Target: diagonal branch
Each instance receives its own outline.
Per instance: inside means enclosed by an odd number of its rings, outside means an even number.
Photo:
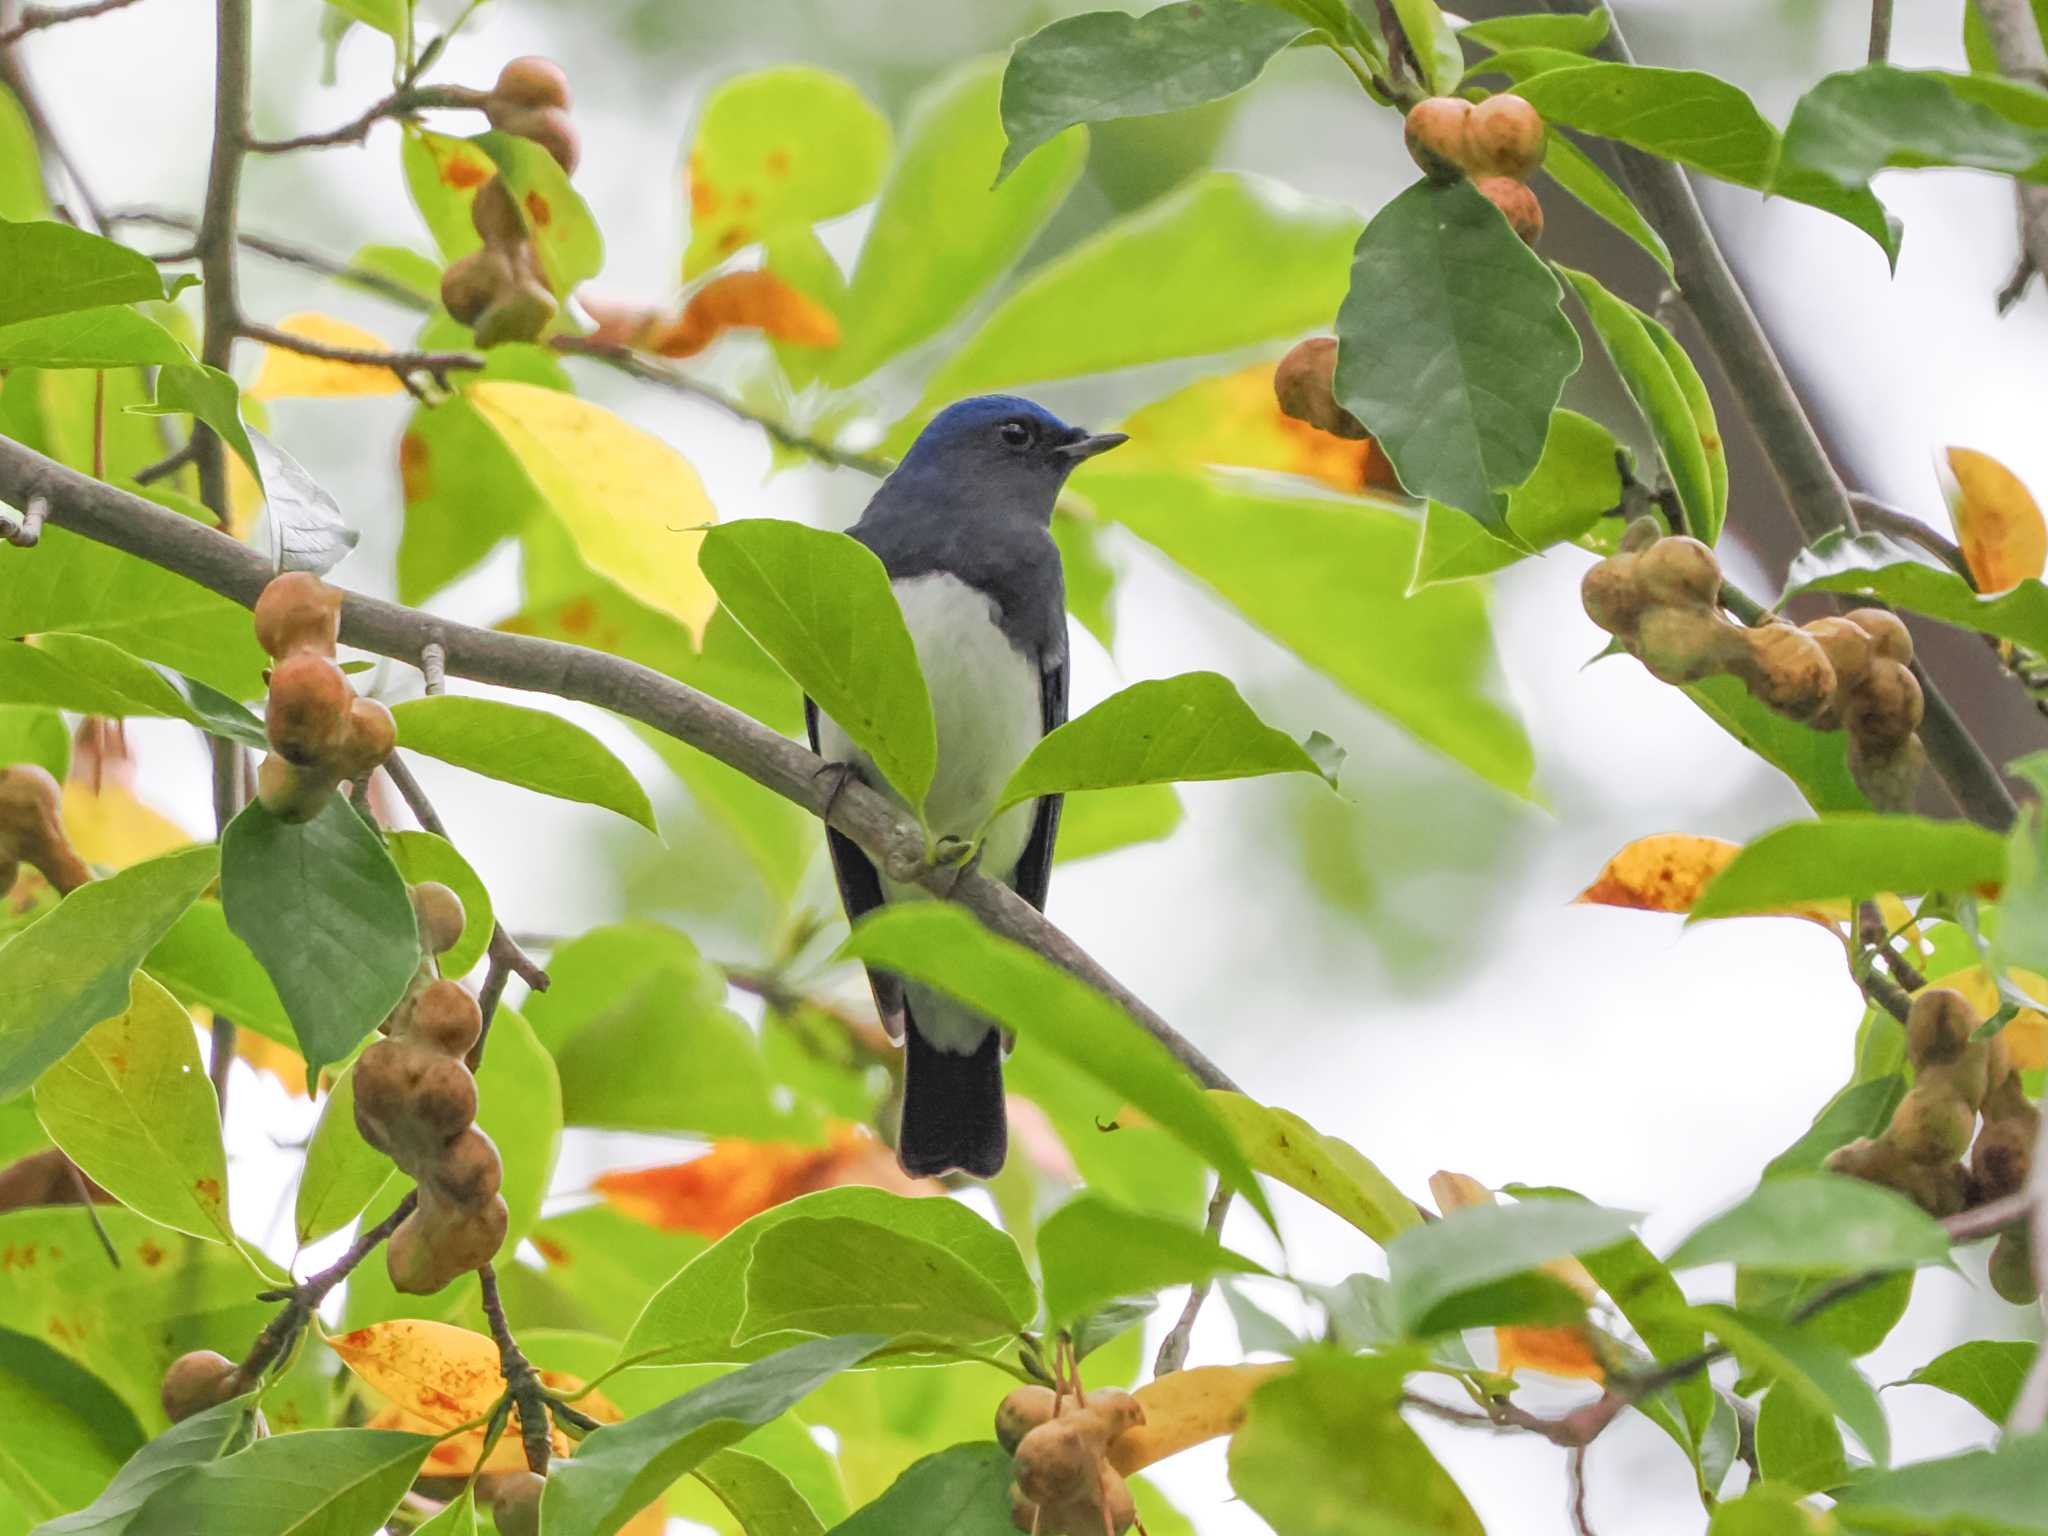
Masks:
[[[18,21],[0,32],[0,48],[9,47],[31,33],[53,26],[94,17],[133,5],[137,0],[87,0],[87,3],[65,6],[31,5],[23,7]]]
[[[458,86],[404,87],[379,100],[349,122],[331,130],[309,133],[279,140],[250,140],[246,146],[251,153],[274,154],[306,149],[362,144],[375,123],[388,118],[407,118],[420,111],[435,108],[456,108],[482,110],[488,97],[485,92]]]
[[[839,789],[820,757],[731,707],[647,666],[569,644],[466,626],[381,600],[347,593],[342,610],[341,638],[353,647],[411,663],[435,642],[443,647],[446,675],[585,702],[641,722],[707,753],[852,837],[891,880],[920,884],[965,906],[995,933],[1021,944],[1106,994],[1163,1043],[1203,1086],[1240,1091],[1228,1075],[1027,902],[998,881],[931,865],[919,825],[883,796],[854,781]],[[137,556],[249,607],[274,573],[259,552],[199,522],[76,472],[14,441],[0,437],[0,500],[19,505],[38,495],[47,500],[51,524]]]

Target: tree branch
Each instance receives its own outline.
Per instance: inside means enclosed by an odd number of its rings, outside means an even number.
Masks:
[[[507,1384],[506,1393],[518,1416],[523,1447],[529,1470],[545,1476],[551,1459],[549,1395],[537,1372],[515,1340],[506,1317],[493,1264],[487,1261],[478,1271],[482,1292],[482,1304],[492,1337],[499,1350],[501,1371]]]
[[[1811,543],[1831,531],[1859,529],[1847,487],[1831,462],[1772,345],[1730,269],[1685,174],[1678,165],[1619,143],[1613,145],[1625,189],[1669,248],[1679,289],[1747,414],[1806,540]],[[1926,703],[1921,736],[1931,762],[1966,816],[1996,830],[2005,830],[2017,816],[2017,808],[2001,777],[1930,679],[1915,665]],[[1594,52],[1610,62],[1635,63],[1617,22]],[[1552,10],[1584,15],[1593,8],[1591,0],[1549,0]]]
[[[1192,1287],[1180,1317],[1162,1341],[1155,1357],[1153,1373],[1156,1377],[1179,1371],[1185,1365],[1193,1327],[1213,1285],[1213,1279],[1204,1279]],[[1220,1179],[1207,1211],[1206,1230],[1211,1239],[1219,1239],[1234,1191]]]
[[[385,1219],[360,1233],[348,1250],[331,1266],[286,1289],[265,1293],[261,1299],[286,1302],[285,1308],[270,1321],[235,1371],[245,1387],[255,1385],[272,1363],[285,1352],[328,1295],[411,1214],[417,1203],[417,1191],[409,1191]]]
[[[430,642],[443,645],[447,675],[589,703],[641,722],[705,752],[811,813],[852,838],[891,880],[922,885],[965,906],[993,931],[1038,953],[1110,997],[1168,1048],[1205,1087],[1241,1091],[1225,1072],[1018,895],[982,874],[935,868],[927,861],[924,834],[893,802],[856,781],[835,793],[835,777],[814,753],[721,702],[639,663],[563,643],[461,625],[405,607],[351,593],[344,596],[340,638],[353,647],[412,663]],[[39,494],[49,503],[52,524],[149,561],[249,607],[274,573],[261,554],[225,534],[112,486],[92,480],[18,443],[0,437],[0,499],[18,505]]]
[[[28,5],[23,8],[16,23],[0,33],[0,48],[9,47],[33,32],[69,22],[86,19],[122,9],[133,4],[137,0],[89,0],[89,3],[67,6]]]
[[[1872,0],[1867,57],[1868,61],[1873,64],[1885,62],[1889,56],[1893,26],[1894,0]]]
[[[238,336],[284,350],[326,361],[388,369],[406,383],[413,374],[426,373],[445,389],[449,372],[483,369],[486,360],[475,353],[378,350],[345,347],[321,342],[259,322],[240,320],[236,328]]]
[[[2048,87],[2048,48],[2029,0],[1973,0],[1989,34],[2001,73],[2015,80]],[[2014,275],[1998,296],[1998,310],[2003,313],[2018,301],[2033,275],[2048,271],[2048,187],[2016,180],[2015,192],[2020,254]]]
[[[460,86],[403,87],[370,106],[356,118],[336,128],[278,140],[249,139],[246,147],[251,153],[272,154],[306,149],[361,144],[376,123],[387,118],[407,118],[423,110],[438,108],[483,109],[488,93]]]
[[[204,323],[200,361],[225,372],[229,368],[240,321],[236,283],[237,219],[241,173],[248,135],[251,39],[250,0],[216,0],[216,78],[213,145],[203,214],[194,249],[201,268]],[[230,515],[225,445],[210,427],[195,422],[201,499],[226,526]]]

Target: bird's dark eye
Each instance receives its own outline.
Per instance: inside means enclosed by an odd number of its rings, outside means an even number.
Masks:
[[[1032,429],[1026,422],[1014,419],[1003,422],[999,429],[999,434],[1005,444],[1016,450],[1029,446],[1033,439]]]

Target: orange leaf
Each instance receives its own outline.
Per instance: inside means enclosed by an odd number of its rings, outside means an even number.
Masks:
[[[400,1318],[328,1338],[329,1344],[358,1378],[387,1401],[371,1421],[373,1427],[397,1428],[417,1433],[440,1434],[489,1413],[505,1389],[495,1343],[485,1335],[439,1322]],[[481,1425],[439,1443],[428,1456],[427,1469],[437,1475],[466,1475],[474,1468],[485,1439]],[[482,1465],[485,1471],[517,1470],[526,1464],[515,1428],[502,1439]],[[591,1392],[576,1400],[579,1410],[602,1422],[618,1422],[623,1415],[601,1393]],[[564,1372],[540,1371],[541,1381],[553,1392],[564,1397],[581,1390],[583,1380]],[[557,1429],[553,1435],[556,1453],[569,1454],[568,1437]]]
[[[252,398],[378,396],[398,393],[403,387],[397,375],[387,368],[318,358],[267,344],[257,377],[247,392]],[[352,350],[377,352],[390,349],[381,338],[353,324],[316,312],[301,312],[284,318],[278,329],[313,342]]]
[[[236,1054],[253,1069],[273,1076],[292,1097],[306,1098],[306,1062],[296,1051],[246,1027],[236,1037]]]
[[[1387,460],[1373,441],[1343,439],[1281,413],[1274,395],[1274,365],[1269,363],[1202,379],[1138,411],[1120,425],[1138,447],[1178,460],[1298,475],[1346,492],[1373,490],[1399,494],[1399,485]]]
[[[2048,526],[2035,499],[2022,482],[1999,461],[1973,450],[1952,446],[1945,451],[1946,473],[1940,476],[1963,556],[1980,592],[2006,591],[2027,578],[2040,578],[2048,559]]]
[[[1699,835],[1666,833],[1633,840],[1609,860],[1595,880],[1575,898],[1574,902],[1669,913],[1688,913],[1708,883],[1731,862],[1742,846],[1723,839]],[[1775,914],[1800,918],[1831,927],[1848,919],[1846,902],[1799,904]]]
[[[753,1216],[805,1193],[847,1185],[869,1185],[908,1195],[943,1193],[937,1181],[912,1179],[903,1174],[892,1153],[864,1129],[844,1124],[835,1126],[827,1145],[820,1147],[788,1142],[721,1140],[705,1155],[681,1163],[639,1170],[601,1173],[592,1183],[597,1192],[623,1214],[662,1229],[692,1231],[711,1238],[720,1237]]]
[[[837,320],[833,313],[768,271],[744,271],[723,275],[707,283],[692,296],[678,320],[646,337],[643,344],[665,356],[680,358],[697,354],[728,329],[756,329],[777,340],[813,347],[836,347],[841,336]]]
[[[1501,1327],[1496,1329],[1497,1369],[1503,1374],[1513,1374],[1519,1369],[1533,1369],[1556,1377],[1604,1380],[1604,1370],[1593,1347],[1591,1331],[1583,1326],[1554,1327]]]

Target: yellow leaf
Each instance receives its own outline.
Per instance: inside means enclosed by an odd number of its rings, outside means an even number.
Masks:
[[[1633,840],[1611,858],[1593,882],[1575,898],[1575,902],[1668,913],[1688,913],[1708,883],[1731,862],[1742,846],[1723,839],[1699,835],[1666,833]],[[1776,915],[1796,917],[1831,927],[1848,920],[1847,902],[1804,903],[1780,910]],[[1902,910],[1894,897],[1886,908]]]
[[[266,344],[258,375],[246,393],[253,398],[379,396],[399,393],[403,387],[397,375],[387,368],[324,359]],[[316,312],[301,312],[284,318],[278,329],[318,344],[355,350],[379,352],[390,350],[381,338],[353,324]]]
[[[275,1078],[291,1097],[306,1098],[306,1062],[296,1051],[250,1029],[239,1031],[236,1042],[236,1054],[254,1070],[267,1073]]]
[[[360,1380],[387,1401],[371,1425],[438,1435],[489,1413],[505,1390],[496,1345],[488,1336],[448,1324],[416,1319],[400,1319],[375,1324],[327,1339],[329,1344]],[[466,1475],[475,1467],[485,1439],[481,1426],[444,1440],[430,1453],[426,1470],[437,1475]],[[526,1465],[515,1424],[483,1463],[485,1471],[516,1470]],[[618,1422],[623,1415],[601,1393],[591,1392],[575,1400],[579,1410],[604,1423]],[[539,1376],[550,1391],[565,1397],[582,1389],[580,1377],[543,1370]],[[555,1453],[567,1455],[570,1447],[565,1433],[553,1431]]]
[[[2041,577],[2048,558],[2048,528],[2037,502],[2024,484],[2000,462],[1981,452],[1952,446],[1945,451],[1947,474],[1941,477],[1952,520],[1967,565],[1980,592],[1999,592],[2015,587],[2022,579]]]
[[[1125,1477],[1153,1463],[1198,1444],[1234,1432],[1242,1423],[1248,1398],[1259,1385],[1291,1369],[1291,1362],[1198,1367],[1159,1377],[1138,1388],[1134,1395],[1145,1411],[1145,1422],[1121,1435],[1110,1447],[1109,1461]]]
[[[1264,362],[1230,374],[1203,378],[1135,413],[1121,424],[1135,449],[1186,462],[1265,470],[1303,476],[1348,493],[1371,490],[1398,495],[1401,489],[1390,464],[1371,439],[1344,439],[1281,413],[1274,394],[1274,364]]]
[[[2036,1070],[2048,1065],[2048,1016],[2034,1009],[2020,1009],[2004,1027],[2002,1035],[2009,1058],[2020,1070]],[[1988,1019],[2003,1005],[1991,975],[1981,966],[1966,968],[1929,981],[1928,986],[1954,990],[1963,996],[1980,1019]],[[2028,996],[2048,1001],[2048,978],[2028,970],[2008,967],[2006,974],[2012,983]]]
[[[85,781],[74,779],[64,783],[60,813],[65,831],[78,855],[88,863],[120,869],[188,845],[195,839],[180,826],[139,801],[125,785],[110,777],[104,778],[98,793]]]
[[[668,445],[600,407],[559,391],[513,382],[493,381],[472,385],[468,396],[505,442],[560,519],[588,565],[638,599],[682,621],[699,641],[716,604],[716,595],[697,567],[703,527],[717,515],[694,468]]]

